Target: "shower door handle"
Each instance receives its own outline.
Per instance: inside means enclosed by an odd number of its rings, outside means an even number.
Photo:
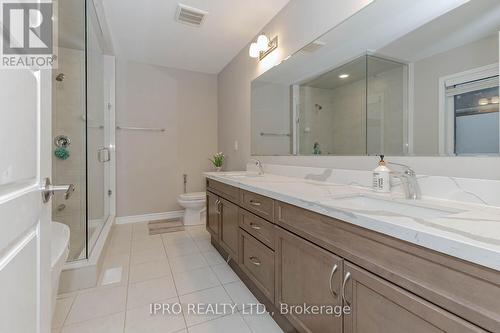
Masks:
[[[99,162],[104,163],[110,161],[110,151],[108,148],[104,147],[98,149],[97,155],[98,159]]]
[[[49,177],[45,179],[45,184],[41,187],[42,197],[43,203],[48,203],[53,196],[54,196],[55,192],[61,191],[65,192],[64,196],[65,200],[68,200],[71,196],[75,190],[75,186],[74,184],[64,185],[52,185]]]

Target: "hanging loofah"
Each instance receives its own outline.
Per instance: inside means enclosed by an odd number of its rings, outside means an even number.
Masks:
[[[70,157],[70,153],[69,152],[66,148],[61,147],[57,147],[54,152],[55,156],[59,159],[64,160],[68,159]]]

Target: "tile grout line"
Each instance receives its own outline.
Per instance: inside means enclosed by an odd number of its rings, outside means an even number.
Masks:
[[[227,291],[223,287],[222,283],[213,270],[203,254],[197,243],[190,233],[186,230],[190,238],[195,244],[197,248],[199,253],[204,259],[207,262],[208,266],[198,268],[189,270],[184,272],[178,272],[180,273],[184,273],[195,270],[200,269],[206,269],[206,267],[209,267],[216,277],[221,284],[217,286],[213,286],[197,290],[181,295],[179,293],[175,282],[174,273],[171,268],[172,280],[173,278],[175,288],[178,295],[179,302],[182,304],[181,299],[180,301],[180,296],[184,296],[189,295],[203,291],[220,287],[222,287],[227,296],[234,302],[231,298]],[[209,319],[200,323],[188,326],[186,318],[183,310],[183,316],[186,328],[185,328],[187,332],[189,332],[189,328],[203,324],[213,320],[219,319],[226,316],[232,314],[227,314],[217,317]],[[164,244],[169,242],[162,237],[163,244]],[[168,254],[165,246],[165,251],[168,258]],[[169,264],[170,266],[170,260],[168,260]],[[244,323],[248,326],[246,322]],[[181,331],[176,331],[179,332]]]
[[[128,271],[126,285],[125,309],[124,315],[123,326],[122,332],[125,332],[126,328],[128,298],[129,286],[131,272],[131,268],[132,248],[132,244],[134,229],[132,225],[131,230],[132,228],[131,233],[129,243],[130,241],[129,254]]]
[[[105,315],[100,315],[96,317],[72,323],[67,325],[66,322],[69,316],[71,310],[78,296],[91,292],[96,291],[99,287],[100,286],[95,286],[97,287],[88,288],[75,291],[76,294],[73,299],[72,304],[63,324],[60,329],[64,329],[63,328],[68,326],[81,324],[89,321],[99,319],[118,314],[118,313],[122,313],[124,311],[119,311],[110,313]],[[119,284],[118,286],[109,287],[103,287],[106,289],[116,288],[120,288]],[[106,257],[107,253],[105,253]],[[127,289],[127,293],[128,295],[128,291]],[[95,290],[90,290],[93,289]]]
[[[204,291],[221,287],[225,293],[229,298],[232,302],[234,304],[236,304],[227,291],[224,287],[224,285],[212,268],[213,265],[208,264],[208,266],[212,272],[213,272],[217,279],[220,283],[220,285],[207,288],[205,288],[188,293],[181,296],[189,295],[200,292]],[[187,326],[187,321],[186,324],[188,332],[190,327],[201,326],[199,325],[205,324],[208,322],[222,318],[231,315],[235,314],[233,313],[228,313],[230,314],[225,314],[220,316],[208,319],[202,322]],[[195,245],[198,249],[203,258],[206,260],[206,259],[203,255],[202,251],[199,247],[196,241],[195,240]],[[239,310],[237,309],[236,313],[239,313]],[[219,265],[221,264],[217,264],[215,265]],[[252,331],[251,328],[250,331]]]
[[[167,239],[166,241],[161,235],[160,237],[162,241],[163,247],[163,248],[167,257],[167,261],[170,269],[170,274],[174,285],[175,291],[176,289],[177,298],[179,302],[180,305],[181,303],[180,296],[177,287],[173,273],[171,265],[167,251],[166,247],[166,243],[168,243]],[[183,309],[181,306],[183,320],[184,322],[185,330],[188,331],[188,328],[187,323]],[[189,233],[188,234],[190,237]]]
[[[72,298],[71,304],[67,313],[64,318],[60,327],[58,328],[62,330],[62,329],[65,325],[67,318],[68,318],[74,303],[78,294],[76,296],[75,294]],[[56,304],[57,302],[57,297],[56,299]],[[51,320],[53,319],[52,317]]]

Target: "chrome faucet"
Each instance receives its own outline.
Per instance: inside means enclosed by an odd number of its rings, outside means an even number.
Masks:
[[[397,163],[389,162],[389,164],[396,165],[404,168],[404,172],[392,172],[393,176],[400,179],[402,185],[404,190],[406,199],[416,200],[421,199],[421,192],[416,175],[415,171],[406,165]]]
[[[259,169],[258,175],[259,173],[259,175],[263,175],[264,173],[263,167],[261,161],[257,159],[251,158],[253,159],[250,159],[251,162],[252,160]]]

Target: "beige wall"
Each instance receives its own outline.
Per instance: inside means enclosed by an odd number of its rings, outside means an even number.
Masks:
[[[188,192],[205,190],[202,172],[212,169],[208,157],[217,152],[217,75],[205,74],[137,63],[118,59],[116,79],[116,123],[120,126],[153,127],[164,127],[166,132],[155,132],[118,130],[116,134],[117,155],[117,216],[125,216],[164,212],[181,209],[176,200],[178,196],[183,190],[183,173],[188,175]]]
[[[250,157],[250,84],[252,80],[271,66],[294,51],[299,49],[349,16],[353,9],[357,8],[367,1],[315,1],[313,6],[311,1],[298,1],[292,1],[279,12],[262,30],[270,36],[278,35],[280,43],[279,48],[270,59],[260,62],[248,56],[248,45],[219,73],[218,80],[219,85],[218,142],[219,149],[227,155],[227,170],[241,170],[246,168],[246,163]],[[394,157],[393,161],[410,164],[419,173],[433,175],[447,175],[459,177],[469,177],[491,179],[499,179],[500,158],[492,157],[481,158],[469,157]],[[292,165],[344,168],[362,170],[369,170],[376,167],[377,157],[334,157],[282,156],[278,157],[269,156],[261,158],[264,163],[274,163]],[[238,151],[234,149],[234,141],[238,141]]]
[[[251,149],[254,154],[271,155],[275,154],[286,155],[291,153],[291,136],[279,136],[261,135],[261,133],[291,133],[290,104],[290,87],[285,85],[267,82],[254,82],[252,87],[251,96],[252,111],[251,118],[251,126],[254,130],[252,133],[252,141],[253,145]]]

